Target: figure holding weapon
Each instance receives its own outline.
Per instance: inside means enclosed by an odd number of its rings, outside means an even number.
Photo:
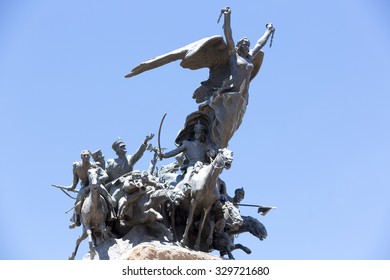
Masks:
[[[70,197],[74,199],[73,197],[69,195],[66,191],[69,191],[78,193],[74,206],[74,213],[71,219],[72,225],[69,226],[71,229],[81,225],[80,219],[80,215],[82,203],[88,194],[89,190],[88,169],[95,168],[99,169],[99,179],[102,184],[108,179],[107,173],[97,164],[90,162],[91,154],[90,150],[83,150],[81,153],[81,161],[73,163],[73,182],[71,186],[61,186],[53,184],[52,186],[60,189],[66,194]],[[115,202],[114,200],[103,186],[99,190],[100,194],[104,197],[107,202],[111,212],[111,218],[114,218],[116,216],[113,209],[113,206]],[[76,187],[80,181],[80,188],[77,192]],[[71,209],[66,212],[68,212],[73,209]]]

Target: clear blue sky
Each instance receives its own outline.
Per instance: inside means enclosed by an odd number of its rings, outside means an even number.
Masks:
[[[255,209],[241,208],[241,214],[258,217],[268,230],[269,237],[261,243],[248,233],[240,236],[237,241],[251,248],[251,255],[235,251],[236,259],[390,259],[390,81],[389,76],[390,49],[389,18],[390,4],[386,0],[270,1],[193,1],[189,4],[182,1],[0,1],[0,169],[1,179],[0,214],[1,220],[0,243],[0,259],[68,259],[81,229],[68,230],[70,214],[64,214],[74,202],[50,184],[70,185],[72,181],[72,163],[78,160],[82,149],[102,149],[107,159],[115,156],[110,145],[120,136],[126,143],[131,155],[148,133],[156,133],[162,116],[167,112],[162,134],[162,145],[170,149],[174,147],[174,140],[187,115],[197,109],[190,95],[207,76],[207,69],[194,71],[183,69],[176,62],[129,79],[123,77],[138,63],[205,37],[222,34],[221,24],[216,23],[221,7],[232,7],[232,28],[235,41],[246,35],[253,43],[264,33],[266,23],[272,22],[276,28],[273,48],[264,47],[265,57],[261,72],[251,84],[249,105],[242,125],[229,144],[235,156],[232,168],[222,174],[230,194],[237,187],[244,187],[246,192],[244,203],[278,206],[265,217],[258,216]],[[141,170],[147,169],[151,154],[147,153],[135,167]],[[86,246],[81,246],[79,257],[87,252]]]

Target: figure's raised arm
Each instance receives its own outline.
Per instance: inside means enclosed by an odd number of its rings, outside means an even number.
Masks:
[[[274,26],[270,23],[266,25],[267,30],[265,32],[263,36],[259,39],[254,47],[250,52],[250,53],[253,57],[257,55],[257,54],[265,45],[270,37],[275,31],[275,30]]]
[[[235,46],[232,34],[231,23],[231,11],[230,7],[227,7],[221,10],[222,11],[220,12],[224,14],[224,26],[223,24],[224,33],[229,50],[232,51],[235,49]]]

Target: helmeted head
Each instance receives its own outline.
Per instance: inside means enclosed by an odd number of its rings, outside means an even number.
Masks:
[[[198,120],[198,123],[194,125],[195,139],[198,140],[204,140],[206,133],[206,126],[202,125]]]
[[[250,42],[248,38],[246,37],[245,37],[241,39],[237,42],[236,46],[236,50],[240,51],[244,53],[246,56],[249,52]]]
[[[235,194],[234,198],[237,203],[241,202],[244,198],[245,197],[245,193],[244,188],[238,188],[235,190]]]
[[[92,158],[96,161],[97,161],[104,158],[104,156],[101,150],[100,149],[96,151],[91,154]]]
[[[82,161],[89,162],[91,156],[91,152],[88,150],[83,150],[81,153],[81,157]]]
[[[112,149],[115,151],[117,155],[122,154],[126,154],[127,150],[126,151],[126,146],[122,139],[119,139],[115,141],[112,145]]]

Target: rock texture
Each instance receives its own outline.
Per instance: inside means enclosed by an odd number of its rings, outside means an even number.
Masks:
[[[147,226],[138,226],[134,227],[122,238],[111,238],[95,248],[97,253],[93,258],[95,260],[112,260],[116,259],[127,260],[221,260],[221,258],[208,253],[196,251],[181,247],[177,242],[174,242],[171,232],[164,226],[160,223],[153,223]],[[91,254],[89,253],[84,256],[83,260],[91,260]]]
[[[131,260],[221,260],[221,258],[211,254],[202,252],[195,251],[180,247],[176,246],[167,246],[162,244],[158,245],[149,243],[142,243],[133,248],[128,252],[123,254],[120,259]]]

